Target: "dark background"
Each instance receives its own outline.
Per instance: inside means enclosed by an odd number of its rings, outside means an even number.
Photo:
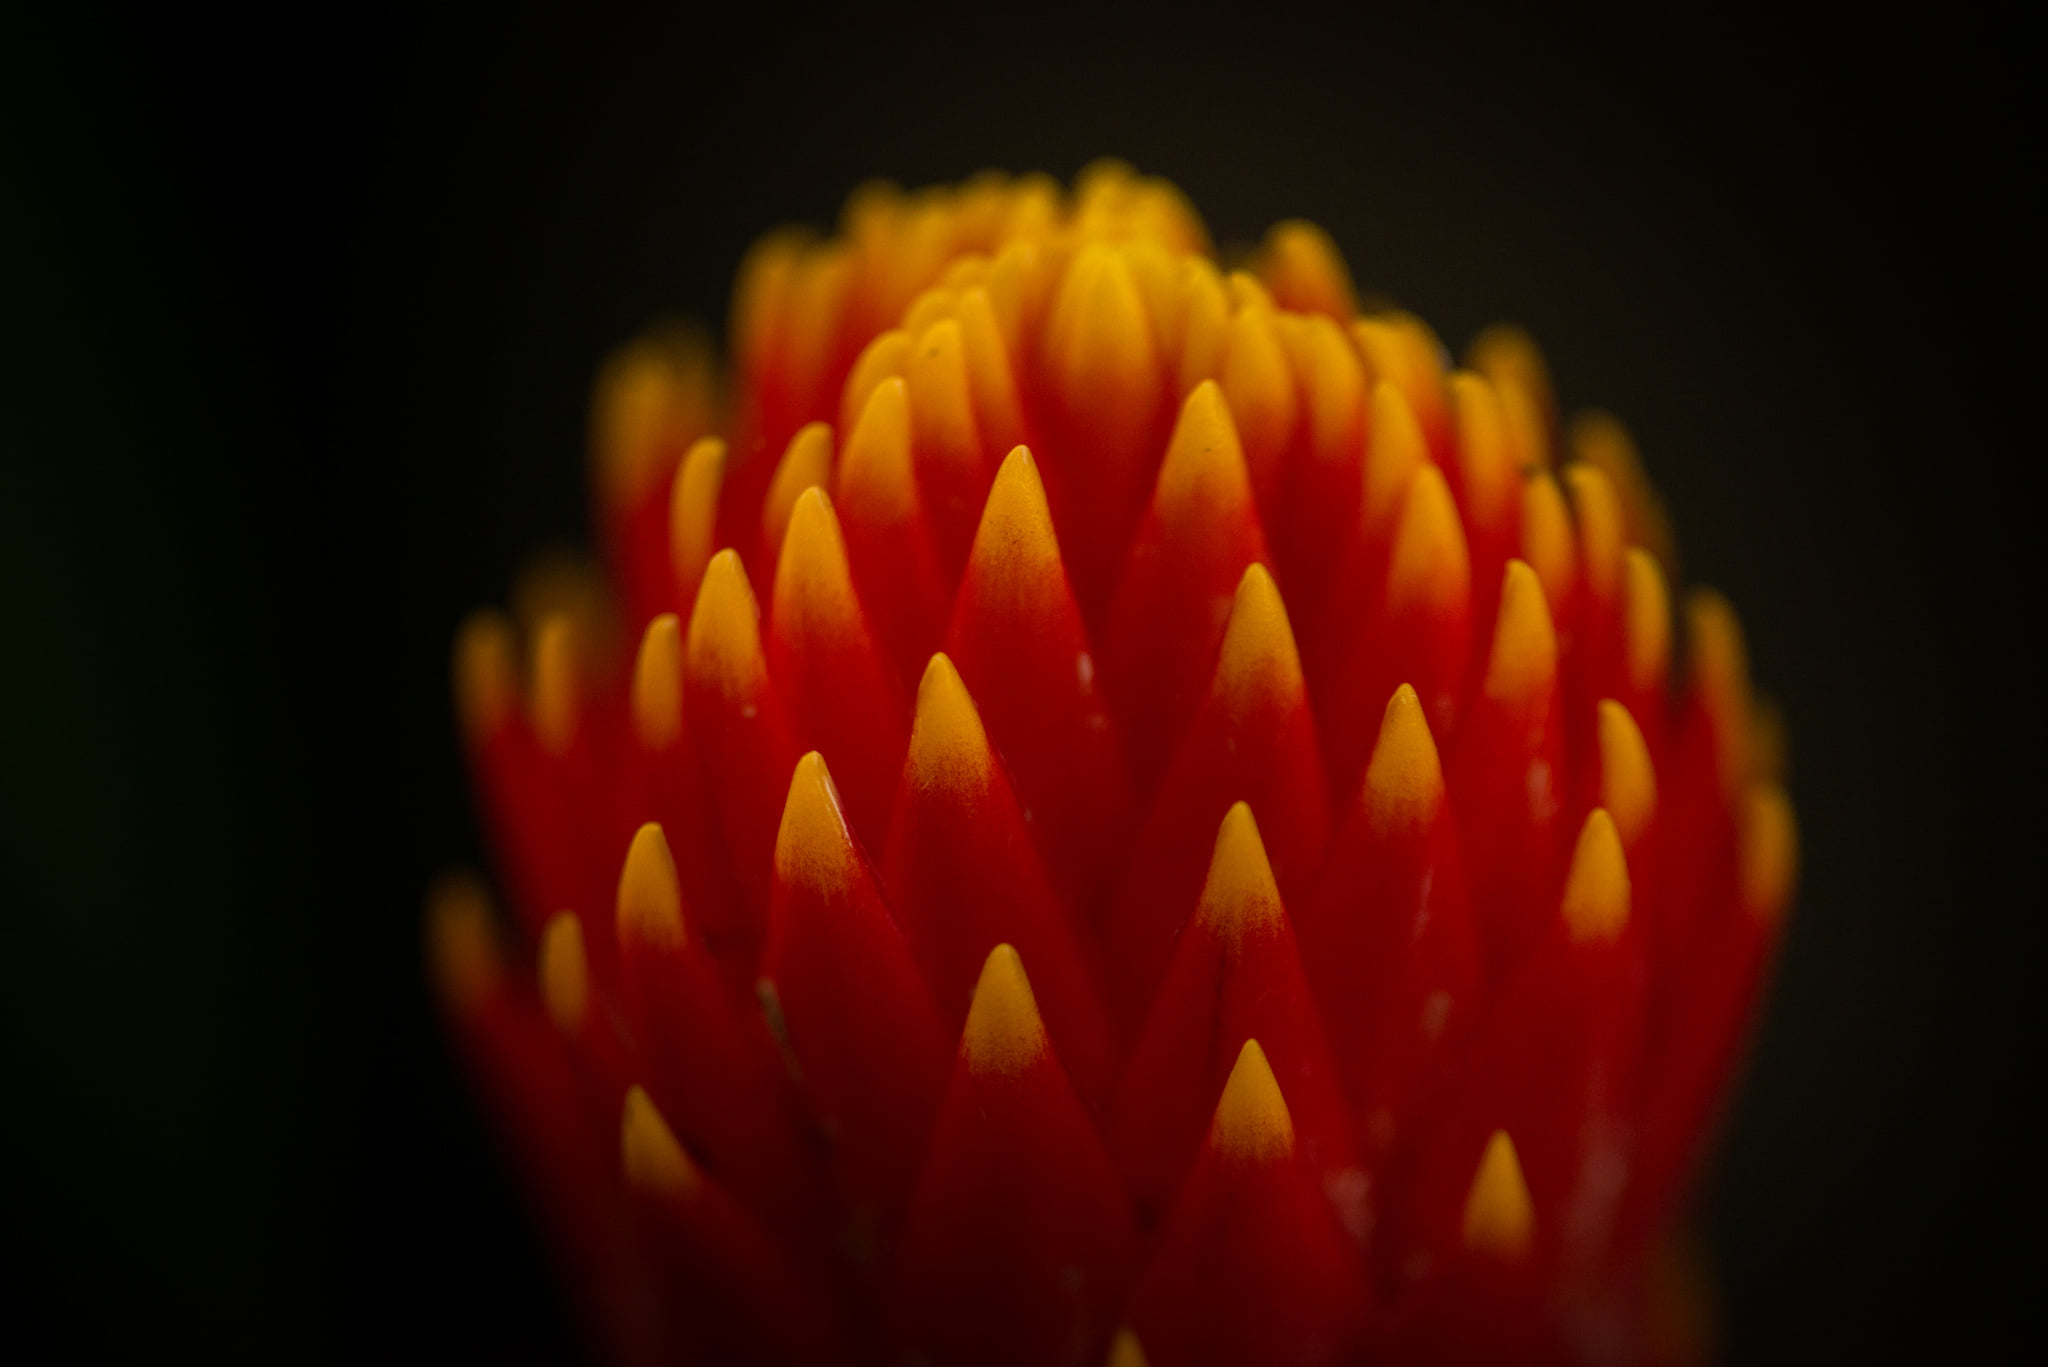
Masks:
[[[1786,705],[1805,854],[1803,889],[1752,1068],[1706,1204],[1734,1361],[1793,1361],[1982,1343],[2037,1292],[2042,1166],[2021,1108],[2043,1079],[2037,791],[2042,702],[2028,642],[2043,620],[2019,480],[2040,461],[2038,214],[2019,205],[2042,160],[2023,133],[2027,46],[1960,13],[1663,26],[1359,8],[1339,22],[1280,12],[1067,25],[1034,8],[822,29],[792,14],[742,22],[715,10],[543,17],[512,7],[462,21],[350,9],[257,20],[198,4],[150,21],[10,15],[0,27],[0,603],[0,976],[5,1008],[0,1237],[25,1256],[0,1292],[9,1333],[139,1351],[183,1342],[280,1359],[437,1351],[558,1359],[574,1352],[537,1246],[440,1040],[422,984],[418,898],[433,872],[476,851],[448,713],[447,641],[466,608],[498,599],[528,549],[584,536],[583,403],[599,356],[662,313],[721,321],[732,267],[754,233],[787,219],[829,223],[847,189],[872,174],[920,185],[993,165],[1068,175],[1102,152],[1176,179],[1226,242],[1299,214],[1331,230],[1361,283],[1420,311],[1456,349],[1494,317],[1520,320],[1544,343],[1566,404],[1604,403],[1631,422],[1674,513],[1688,575],[1727,589],[1746,620],[1756,675]]]

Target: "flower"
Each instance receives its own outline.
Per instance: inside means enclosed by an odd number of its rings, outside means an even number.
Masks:
[[[1332,243],[1310,224],[1281,224],[1239,271],[1216,265],[1203,224],[1171,186],[1104,163],[1074,185],[987,175],[954,190],[858,192],[836,238],[769,237],[741,271],[728,386],[690,335],[650,335],[606,366],[594,406],[596,517],[609,575],[553,565],[458,637],[456,702],[515,928],[503,941],[477,881],[451,877],[430,898],[430,947],[452,1027],[521,1161],[596,1336],[619,1359],[1183,1364],[1683,1356],[1662,1256],[1790,896],[1795,844],[1773,712],[1752,699],[1738,624],[1725,600],[1696,591],[1672,623],[1670,532],[1620,424],[1593,414],[1562,428],[1540,356],[1519,331],[1487,331],[1455,371],[1420,320],[1360,306]]]

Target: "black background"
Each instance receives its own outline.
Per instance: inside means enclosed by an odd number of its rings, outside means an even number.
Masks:
[[[1299,214],[1330,228],[1362,284],[1420,311],[1456,349],[1497,316],[1524,322],[1545,346],[1566,404],[1604,403],[1631,422],[1673,510],[1688,574],[1727,589],[1746,619],[1756,675],[1786,705],[1805,850],[1803,889],[1756,1056],[1706,1202],[1734,1361],[1789,1361],[1982,1344],[2036,1293],[2042,1166],[2021,1107],[2042,1081],[2040,884],[2034,803],[2043,701],[2028,642],[2042,624],[2025,477],[2040,460],[2038,217],[2019,203],[2042,158],[2023,132],[2026,45],[1950,7],[1910,20],[1826,16],[1658,25],[1358,8],[1344,16],[1180,13],[1070,24],[1039,9],[738,18],[716,10],[424,18],[360,8],[260,20],[189,4],[152,21],[10,16],[0,39],[4,403],[0,401],[0,974],[5,1006],[0,1231],[25,1256],[4,1284],[8,1334],[138,1350],[184,1342],[287,1359],[439,1351],[558,1359],[575,1353],[537,1246],[437,1034],[420,971],[419,893],[435,870],[476,854],[447,706],[447,640],[465,609],[498,598],[527,550],[584,537],[583,403],[602,352],[664,313],[721,321],[733,265],[756,232],[788,219],[829,223],[847,189],[872,174],[920,185],[993,165],[1068,175],[1103,152],[1176,179],[1226,242]]]

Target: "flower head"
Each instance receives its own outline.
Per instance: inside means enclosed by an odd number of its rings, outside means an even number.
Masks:
[[[1596,414],[1563,426],[1536,348],[1511,328],[1484,333],[1457,370],[1415,317],[1360,309],[1347,271],[1319,229],[1282,224],[1240,271],[1217,265],[1201,222],[1172,187],[1105,163],[1074,186],[986,175],[954,190],[857,193],[833,239],[771,236],[746,261],[736,296],[729,382],[690,336],[649,336],[607,365],[595,398],[593,483],[607,575],[554,567],[529,579],[512,618],[478,615],[458,639],[456,697],[515,932],[501,937],[475,881],[451,879],[432,898],[431,947],[452,1023],[521,1158],[595,1330],[617,1357],[832,1362],[1202,1363],[1650,1356],[1662,1350],[1655,1269],[1789,900],[1795,847],[1771,713],[1753,700],[1734,612],[1709,592],[1672,604],[1670,532],[1620,424]]]

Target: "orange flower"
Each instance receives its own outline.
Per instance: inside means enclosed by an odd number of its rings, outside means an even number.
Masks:
[[[1359,309],[1347,271],[1319,229],[1284,223],[1240,271],[1217,265],[1201,222],[1171,186],[1100,164],[1074,186],[988,175],[947,191],[858,193],[833,240],[771,236],[747,260],[737,291],[729,384],[688,338],[648,337],[601,375],[592,438],[606,579],[558,567],[530,579],[513,620],[480,614],[457,642],[456,697],[516,931],[502,941],[478,883],[452,878],[432,896],[429,941],[451,1022],[524,1165],[595,1335],[620,1360],[1184,1364],[1682,1355],[1657,1260],[1743,1032],[1791,890],[1795,845],[1771,714],[1752,700],[1738,624],[1723,599],[1695,592],[1672,623],[1670,533],[1619,423],[1591,414],[1562,429],[1541,358],[1519,331],[1489,330],[1455,371],[1419,319]]]

